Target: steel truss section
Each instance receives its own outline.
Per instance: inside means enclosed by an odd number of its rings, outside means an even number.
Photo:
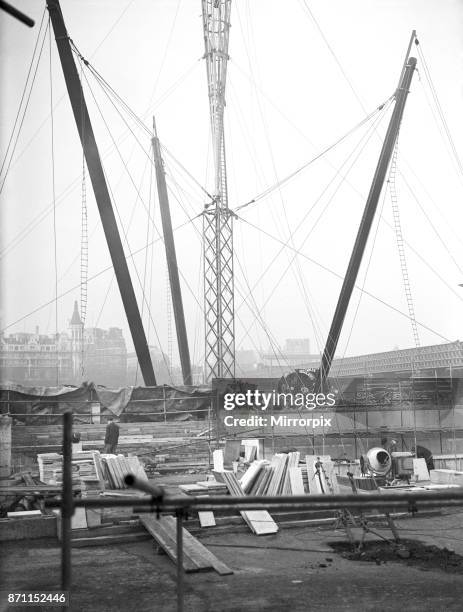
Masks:
[[[231,211],[216,206],[213,210],[206,210],[203,216],[204,264],[205,331],[205,355],[206,379],[210,380],[215,377],[235,377],[234,297],[233,266],[233,216]]]
[[[203,216],[204,294],[205,340],[205,380],[209,381],[215,377],[234,377],[235,373],[234,287],[233,259],[233,225],[232,214],[228,207],[228,198],[224,130],[224,119],[226,76],[227,71],[231,0],[202,0],[202,8],[206,63],[215,177],[213,201],[206,204]]]

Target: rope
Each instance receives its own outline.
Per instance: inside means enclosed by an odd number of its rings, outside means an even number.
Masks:
[[[343,280],[343,276],[325,265],[315,260],[302,252],[296,250],[297,254],[306,259],[318,267],[341,280]],[[409,319],[409,315],[382,299],[368,291],[364,290],[364,294],[404,317]],[[242,217],[239,217],[239,219],[255,229],[261,232],[265,235],[282,244],[287,248],[291,250],[295,250],[286,243],[259,227],[248,221]],[[451,342],[450,340],[438,332],[423,323],[417,321],[417,324],[447,342]],[[357,285],[355,285],[356,290],[361,288]]]
[[[446,119],[435,88],[422,48],[417,38],[416,37],[415,42],[424,70],[425,75],[429,85],[434,102],[435,102],[436,108],[450,146],[455,162],[460,173],[460,179],[463,175],[463,165],[457,150],[452,136]]]
[[[340,175],[342,180],[337,186],[324,208],[321,212],[302,242],[299,247],[300,250],[305,244],[328,208],[346,176],[351,169],[371,137],[375,126],[372,124],[367,132],[361,138],[336,172],[336,174],[324,189],[313,205],[304,215],[298,224],[298,228],[302,227],[306,219],[333,183],[336,177]],[[252,288],[253,292],[257,285],[262,279],[279,256],[284,250],[285,246],[289,245],[290,240],[282,241],[278,240],[283,246],[273,258]],[[275,288],[278,286],[297,255],[300,251],[293,246],[289,248],[295,253],[280,277],[274,286]],[[351,163],[346,173],[341,174],[343,169],[358,148],[359,150]],[[238,311],[242,304],[240,304],[237,309]],[[268,303],[268,298],[264,305]],[[381,117],[376,120],[379,122]]]
[[[58,323],[58,274],[57,251],[57,238],[56,215],[56,200],[55,177],[55,165],[54,142],[54,124],[53,101],[53,82],[52,59],[52,47],[50,23],[50,17],[48,26],[49,48],[49,68],[50,90],[51,128],[51,150],[52,172],[52,190],[53,212],[53,243],[54,265],[55,295],[54,306],[55,304],[55,328],[56,356],[56,385],[59,386],[59,355],[58,348],[59,344]]]
[[[19,125],[15,136],[14,134],[21,111],[21,106],[24,100],[29,83],[30,75],[36,54],[37,47],[42,30],[42,26],[44,18],[45,10],[40,27],[26,81],[17,114],[8,144],[6,153],[0,171],[4,170],[6,161],[9,157],[0,187],[0,193],[2,192],[11,166],[12,161],[25,119],[34,85],[44,46],[49,25],[48,22],[44,31],[39,53],[36,63],[26,100]],[[14,137],[14,143],[11,147],[11,145]]]
[[[382,104],[366,117],[337,140],[323,150],[313,158],[301,166],[290,174],[247,202],[235,208],[234,213],[266,197],[275,190],[279,188],[288,182],[297,175],[333,149],[366,123],[378,113],[383,110],[386,105],[394,98],[391,96]]]

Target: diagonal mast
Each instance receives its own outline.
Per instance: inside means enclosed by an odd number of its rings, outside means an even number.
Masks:
[[[156,380],[145,333],[135,293],[133,287],[108,188],[84,95],[74,59],[69,36],[67,32],[62,13],[59,0],[46,0],[51,22],[54,32],[59,55],[67,89],[93,189],[115,274],[144,382],[145,386],[156,386]]]
[[[216,377],[235,377],[234,286],[233,261],[233,214],[228,207],[228,202],[224,129],[225,94],[230,23],[231,0],[202,0],[202,9],[208,89],[215,175],[214,189],[212,202],[205,205],[203,216],[204,292],[205,330],[205,380],[209,381]]]
[[[395,94],[395,105],[385,137],[357,235],[346,272],[336,308],[326,342],[315,387],[316,391],[324,391],[338,343],[347,311],[355,284],[376,211],[380,195],[383,188],[385,177],[391,161],[404,111],[407,98],[416,64],[416,59],[408,56],[408,50],[407,55],[408,60],[402,70],[400,82]]]

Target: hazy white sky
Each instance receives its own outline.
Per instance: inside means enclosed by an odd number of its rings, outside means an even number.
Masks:
[[[415,29],[457,151],[463,156],[463,3],[459,0],[369,0],[279,1],[233,0],[227,92],[226,131],[230,207],[234,208],[262,193],[354,127],[395,91],[411,30]],[[340,279],[314,264],[309,258],[342,275],[345,271],[389,117],[389,111],[368,140],[368,124],[280,190],[241,211],[242,219],[235,222],[236,320],[237,348],[267,349],[271,339],[281,345],[289,337],[311,337],[313,351],[322,349],[341,285]],[[212,175],[206,78],[200,0],[62,0],[62,8],[68,31],[77,47],[149,127],[155,113],[161,141],[201,184],[211,189]],[[32,94],[2,195],[2,329],[54,298],[54,258],[50,99],[52,83],[59,294],[70,291],[58,304],[58,329],[65,329],[75,299],[79,300],[82,154],[64,83],[53,36],[51,40],[51,69],[47,34]],[[463,299],[463,241],[461,236],[463,180],[443,136],[423,64],[418,54],[418,73],[414,76],[400,137],[397,187],[403,234],[408,244],[406,254],[417,319],[430,329],[419,327],[421,345],[461,338]],[[137,142],[95,79],[86,72],[85,92],[128,252],[143,248],[161,228],[154,187],[150,198],[149,136],[131,123]],[[20,100],[45,4],[32,0],[15,3],[37,21],[33,30],[0,13],[1,77],[1,155],[3,159]],[[413,346],[410,321],[369,297],[355,292],[338,349],[338,356]],[[407,309],[392,218],[390,194],[385,193],[357,284],[404,313]],[[143,310],[150,342],[167,350],[168,337],[165,257],[159,240],[152,249],[141,251],[131,262],[133,282],[141,304],[141,285],[151,297]],[[203,359],[200,219],[175,232],[191,349],[196,364]],[[117,288],[110,270],[89,281],[87,326],[120,326],[131,344]],[[165,157],[174,227],[201,212],[206,197],[169,156]],[[88,177],[87,200],[89,219],[89,278],[111,265]],[[50,304],[6,331],[32,331],[37,324],[45,334],[55,330],[54,306]],[[283,249],[277,239],[295,246],[303,255]],[[150,206],[155,228],[148,222],[147,210]],[[242,301],[252,287],[252,297]]]

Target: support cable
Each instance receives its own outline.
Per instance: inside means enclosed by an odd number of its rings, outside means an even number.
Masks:
[[[13,158],[29,105],[30,100],[42,54],[49,27],[49,22],[44,31],[39,53],[34,70],[27,95],[27,98],[23,106],[21,119],[15,137],[14,134],[14,127],[10,137],[6,154],[2,164],[2,171],[4,168],[6,162],[6,167],[0,187],[0,193],[2,192],[12,163]],[[29,71],[27,78],[25,87],[21,101],[22,102],[25,95],[28,83],[30,79],[30,73]],[[18,114],[15,120],[14,126],[16,126],[21,112],[21,106],[18,110]],[[32,65],[36,51],[35,47],[31,64],[30,70],[32,69]],[[9,151],[9,157],[8,162],[6,161]],[[11,146],[11,142],[14,137],[14,142]],[[41,29],[39,32],[39,37],[40,35]]]
[[[435,103],[438,114],[441,121],[453,155],[454,160],[459,171],[460,179],[463,177],[463,165],[451,133],[435,87],[421,46],[417,38],[415,40],[416,47],[423,66],[425,75],[429,85],[433,99]]]
[[[314,157],[287,176],[274,184],[247,202],[235,208],[234,213],[266,197],[271,193],[284,185],[301,172],[333,149],[338,145],[348,138],[348,137],[383,110],[386,105],[393,100],[394,96],[390,96],[384,103],[379,106],[371,113],[337,140],[319,153]]]
[[[296,251],[299,255],[330,274],[343,281],[344,276],[336,272],[330,268],[314,259],[302,252]],[[409,319],[409,315],[379,297],[368,291],[364,290],[364,294],[404,317]],[[291,250],[295,250],[288,244],[261,228],[250,222],[242,217],[239,217],[239,219],[260,232]],[[432,333],[446,342],[450,342],[452,341],[423,323],[417,320],[417,324],[421,327]],[[358,290],[361,288],[357,285],[354,286]]]
[[[53,214],[53,247],[54,269],[54,288],[55,298],[54,300],[55,328],[56,361],[55,365],[56,371],[56,384],[58,387],[60,378],[59,355],[58,310],[58,273],[57,250],[57,237],[56,214],[56,200],[55,177],[55,163],[54,140],[54,124],[53,101],[53,82],[52,59],[52,41],[50,23],[49,17],[48,25],[49,51],[49,76],[50,88],[51,130],[51,146],[52,186]]]
[[[298,223],[297,228],[302,227],[306,219],[334,182],[337,176],[341,176],[341,180],[330,197],[302,242],[298,249],[303,247],[307,241],[331,203],[338,190],[367,144],[376,126],[372,124],[367,132],[363,135],[349,155],[337,170],[335,175],[324,189],[313,204]],[[285,246],[288,246],[291,240],[279,241],[283,245],[266,267],[263,272],[251,288],[253,292],[275,261],[284,250]],[[295,253],[289,262],[280,278],[274,286],[274,290],[281,281],[297,255],[299,251],[292,245],[291,250]],[[376,119],[376,123],[380,122],[386,111],[381,116]],[[349,161],[350,165],[347,171],[342,171]],[[352,161],[349,160],[355,153],[355,156]],[[242,306],[242,302],[238,307],[237,310]],[[264,305],[268,302],[270,298],[268,298]]]
[[[7,159],[9,155],[15,132],[19,119],[21,113],[21,109],[29,86],[29,81],[36,56],[37,49],[38,47],[44,21],[46,9],[44,9],[42,16],[40,25],[36,40],[27,74],[25,83],[14,122],[8,142],[5,154],[0,170],[0,176],[3,171]],[[14,153],[14,148],[11,154],[11,158]]]

